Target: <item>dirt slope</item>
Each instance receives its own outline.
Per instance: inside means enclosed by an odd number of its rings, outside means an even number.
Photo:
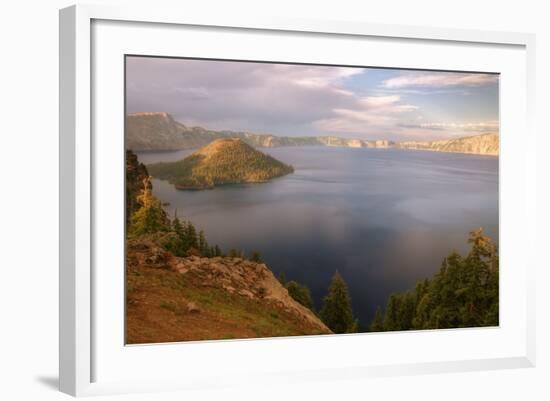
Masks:
[[[330,333],[329,329],[309,310],[292,299],[284,288],[265,265],[238,258],[225,257],[207,258],[192,256],[183,258],[175,257],[150,240],[127,241],[127,343],[173,342],[177,341],[286,336]]]

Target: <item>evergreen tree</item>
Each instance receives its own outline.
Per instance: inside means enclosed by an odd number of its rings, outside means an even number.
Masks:
[[[282,284],[280,285],[286,286],[286,276],[284,272],[282,271],[281,271],[278,276],[278,281]]]
[[[186,235],[189,246],[194,248],[198,250],[199,248],[198,239],[195,227],[194,226],[189,220],[187,223],[186,231]]]
[[[219,257],[219,256],[223,256],[223,253],[218,245],[216,244],[214,248],[214,256]]]
[[[198,237],[198,248],[201,253],[204,256],[208,256],[208,249],[209,247],[205,237],[204,231],[202,230],[200,230]]]
[[[383,315],[382,314],[380,307],[379,306],[376,310],[374,318],[369,328],[369,331],[374,332],[379,332],[384,331]]]
[[[498,251],[496,246],[489,237],[485,236],[481,228],[470,232],[468,243],[472,246],[467,256],[463,257],[456,252],[451,252],[443,261],[440,269],[432,278],[419,281],[414,290],[399,294],[392,294],[388,301],[383,322],[384,330],[432,329],[466,327],[495,326],[499,324],[499,268]]]
[[[210,246],[209,248],[209,252],[208,253],[210,254],[207,256],[211,258],[217,256],[216,254],[216,250],[214,246]]]
[[[144,178],[143,192],[137,199],[141,207],[131,216],[129,229],[128,231],[130,236],[139,236],[145,234],[155,233],[161,231],[167,231],[169,228],[168,219],[160,201],[152,195],[152,188],[150,184],[150,177]]]
[[[398,294],[392,294],[389,299],[386,308],[383,324],[385,330],[390,331],[399,330],[401,326],[399,320],[399,313],[400,303],[399,305],[400,298]]]
[[[177,211],[176,210],[174,218],[172,222],[172,230],[177,234],[179,238],[184,238],[185,234],[185,231],[183,226],[177,215]]]
[[[348,333],[356,331],[358,328],[358,323],[354,320],[350,297],[347,286],[340,274],[336,272],[331,281],[328,294],[323,301],[323,306],[320,312],[321,320],[335,333]]]
[[[250,260],[257,263],[263,263],[263,261],[259,252],[255,251],[251,253]]]
[[[228,255],[230,257],[239,258],[243,258],[243,252],[234,248],[231,248]]]
[[[313,302],[309,288],[304,285],[302,285],[295,281],[290,281],[286,284],[286,288],[290,296],[299,303],[304,306],[313,311]]]

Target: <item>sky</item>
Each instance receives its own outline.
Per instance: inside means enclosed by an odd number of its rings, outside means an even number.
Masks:
[[[328,66],[142,57],[132,56],[126,58],[126,113],[161,111],[170,113],[177,121],[189,126],[199,126],[214,130],[231,130],[289,136],[308,136],[331,135],[369,140],[386,139],[397,141],[445,139],[491,132],[498,133],[498,75],[492,74]]]

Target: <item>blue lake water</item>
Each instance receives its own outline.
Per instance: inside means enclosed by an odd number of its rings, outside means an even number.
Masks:
[[[218,244],[226,251],[233,247],[248,252],[257,250],[274,273],[284,272],[288,280],[293,279],[309,285],[318,309],[333,274],[337,269],[348,283],[355,313],[364,327],[369,323],[377,306],[384,307],[390,293],[412,288],[418,280],[430,276],[439,269],[442,259],[452,250],[466,252],[468,231],[481,226],[498,243],[498,158],[493,157],[409,150],[312,147],[261,149],[295,168],[295,173],[261,184],[231,185],[203,191],[178,191],[165,181],[153,180],[154,194],[168,204],[167,209],[172,216],[177,207],[179,217],[190,220],[200,229],[204,230],[210,244]],[[138,153],[140,161],[146,163],[178,160],[188,155],[190,151]]]

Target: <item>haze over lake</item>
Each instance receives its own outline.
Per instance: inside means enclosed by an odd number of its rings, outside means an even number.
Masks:
[[[189,219],[197,228],[205,230],[210,244],[218,244],[225,252],[234,247],[246,252],[259,251],[269,268],[276,274],[284,272],[288,281],[294,279],[309,286],[318,309],[335,269],[340,272],[349,286],[354,312],[364,327],[369,323],[377,306],[384,307],[390,293],[412,289],[417,280],[430,277],[440,268],[442,259],[453,249],[464,253],[468,246],[466,241],[470,230],[481,226],[498,244],[498,157],[393,149],[312,147],[267,148],[260,150],[295,168],[295,173],[261,184],[228,185],[201,191],[179,191],[166,181],[153,180],[154,194],[163,202],[169,203],[166,209],[172,217],[177,208],[179,218]],[[193,151],[147,152],[137,154],[142,163],[180,160]]]

